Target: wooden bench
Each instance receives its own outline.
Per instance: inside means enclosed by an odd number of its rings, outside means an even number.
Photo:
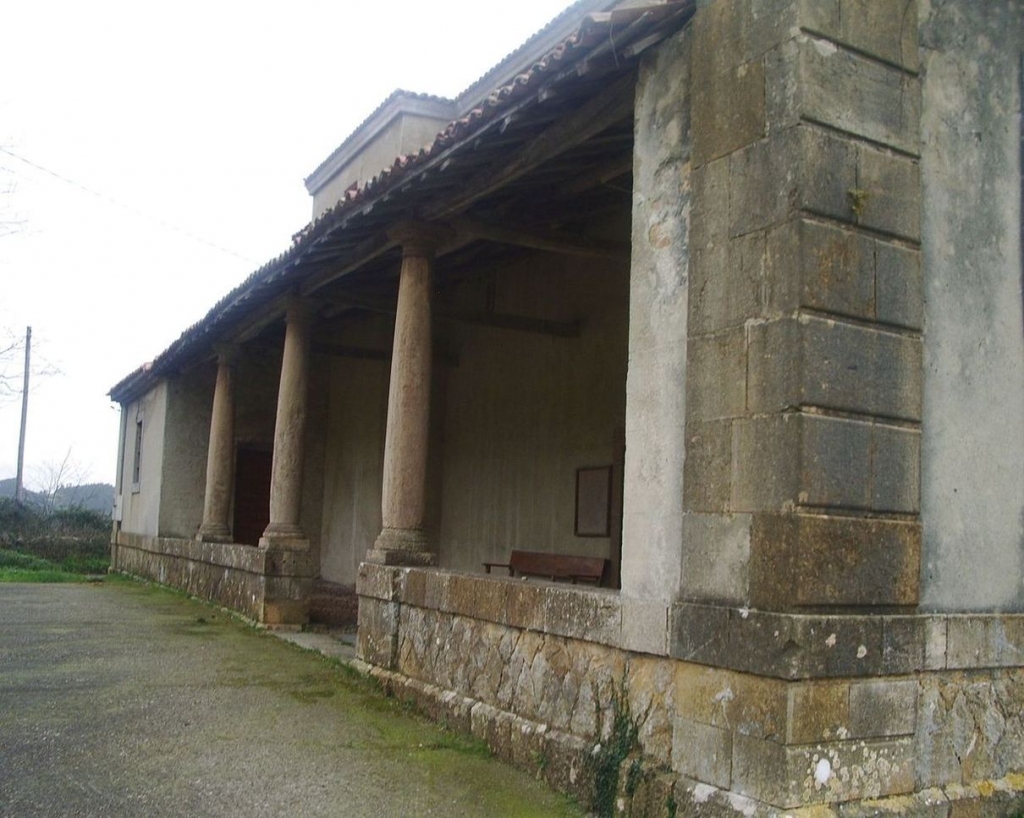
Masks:
[[[547,578],[551,580],[568,580],[575,584],[579,581],[600,583],[608,563],[607,559],[595,557],[585,557],[551,553],[512,550],[509,563],[500,563],[484,562],[485,572],[490,574],[492,568],[506,568],[509,576],[530,576]]]

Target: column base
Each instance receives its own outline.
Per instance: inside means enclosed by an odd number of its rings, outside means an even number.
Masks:
[[[437,564],[437,556],[428,550],[428,541],[426,535],[420,530],[385,528],[377,538],[372,549],[368,551],[365,560],[367,562],[384,565],[432,566]]]
[[[195,540],[199,542],[220,543],[229,543],[233,541],[232,533],[230,529],[227,525],[218,523],[204,523],[199,529],[195,536]]]
[[[298,525],[292,524],[270,523],[259,540],[259,547],[268,550],[305,551],[309,549],[310,543],[303,530]]]

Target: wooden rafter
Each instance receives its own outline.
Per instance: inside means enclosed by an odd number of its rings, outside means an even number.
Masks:
[[[629,244],[592,239],[586,240],[562,233],[538,231],[534,229],[507,225],[499,226],[486,223],[467,217],[458,217],[452,220],[453,225],[459,233],[469,237],[505,244],[570,255],[592,257],[629,258]]]
[[[477,201],[505,185],[525,175],[542,164],[595,136],[607,128],[632,114],[635,75],[631,72],[611,86],[605,93],[585,103],[574,112],[560,119],[512,153],[508,159],[497,166],[483,170],[471,177],[462,187],[462,193],[451,200],[427,208],[424,215],[427,220],[443,220],[465,210]]]

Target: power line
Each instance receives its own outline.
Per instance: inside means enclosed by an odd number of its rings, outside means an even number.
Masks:
[[[249,263],[255,263],[254,260],[181,227],[165,220],[147,213],[87,186],[28,159],[0,145],[0,151],[29,166],[49,175],[62,182],[85,192],[98,199],[121,209],[137,217],[155,224],[163,228],[180,234],[196,242]]]

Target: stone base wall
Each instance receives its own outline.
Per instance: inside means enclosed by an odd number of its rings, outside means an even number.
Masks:
[[[830,664],[814,657],[842,650],[843,616],[795,617],[787,643],[779,647],[803,657],[797,668],[818,668],[794,677],[793,664],[778,663],[775,675],[762,654],[759,674],[634,651],[624,641],[621,598],[612,592],[426,570],[363,565],[360,574],[359,655],[387,687],[439,719],[486,739],[497,753],[591,803],[598,796],[612,750],[623,777],[619,797],[627,804],[642,790],[646,808],[670,814],[669,803],[715,804],[746,813],[816,806],[849,814],[873,799],[899,799],[883,809],[946,815],[952,802],[1024,803],[1024,668],[1008,659],[1024,648],[1024,617],[899,617],[927,622],[905,628],[931,640],[930,669],[902,659],[898,675],[876,664],[862,673],[855,662]],[[959,648],[962,625],[973,633],[971,656]],[[624,747],[621,728],[624,723],[636,728]],[[797,645],[814,625],[814,638]],[[744,627],[753,616],[736,613]]]
[[[118,532],[111,546],[111,566],[114,570],[154,580],[232,609],[258,622],[270,625],[303,624],[307,617],[305,603],[311,575],[310,561],[304,552],[278,552],[241,544],[200,542],[196,540],[149,536]]]

